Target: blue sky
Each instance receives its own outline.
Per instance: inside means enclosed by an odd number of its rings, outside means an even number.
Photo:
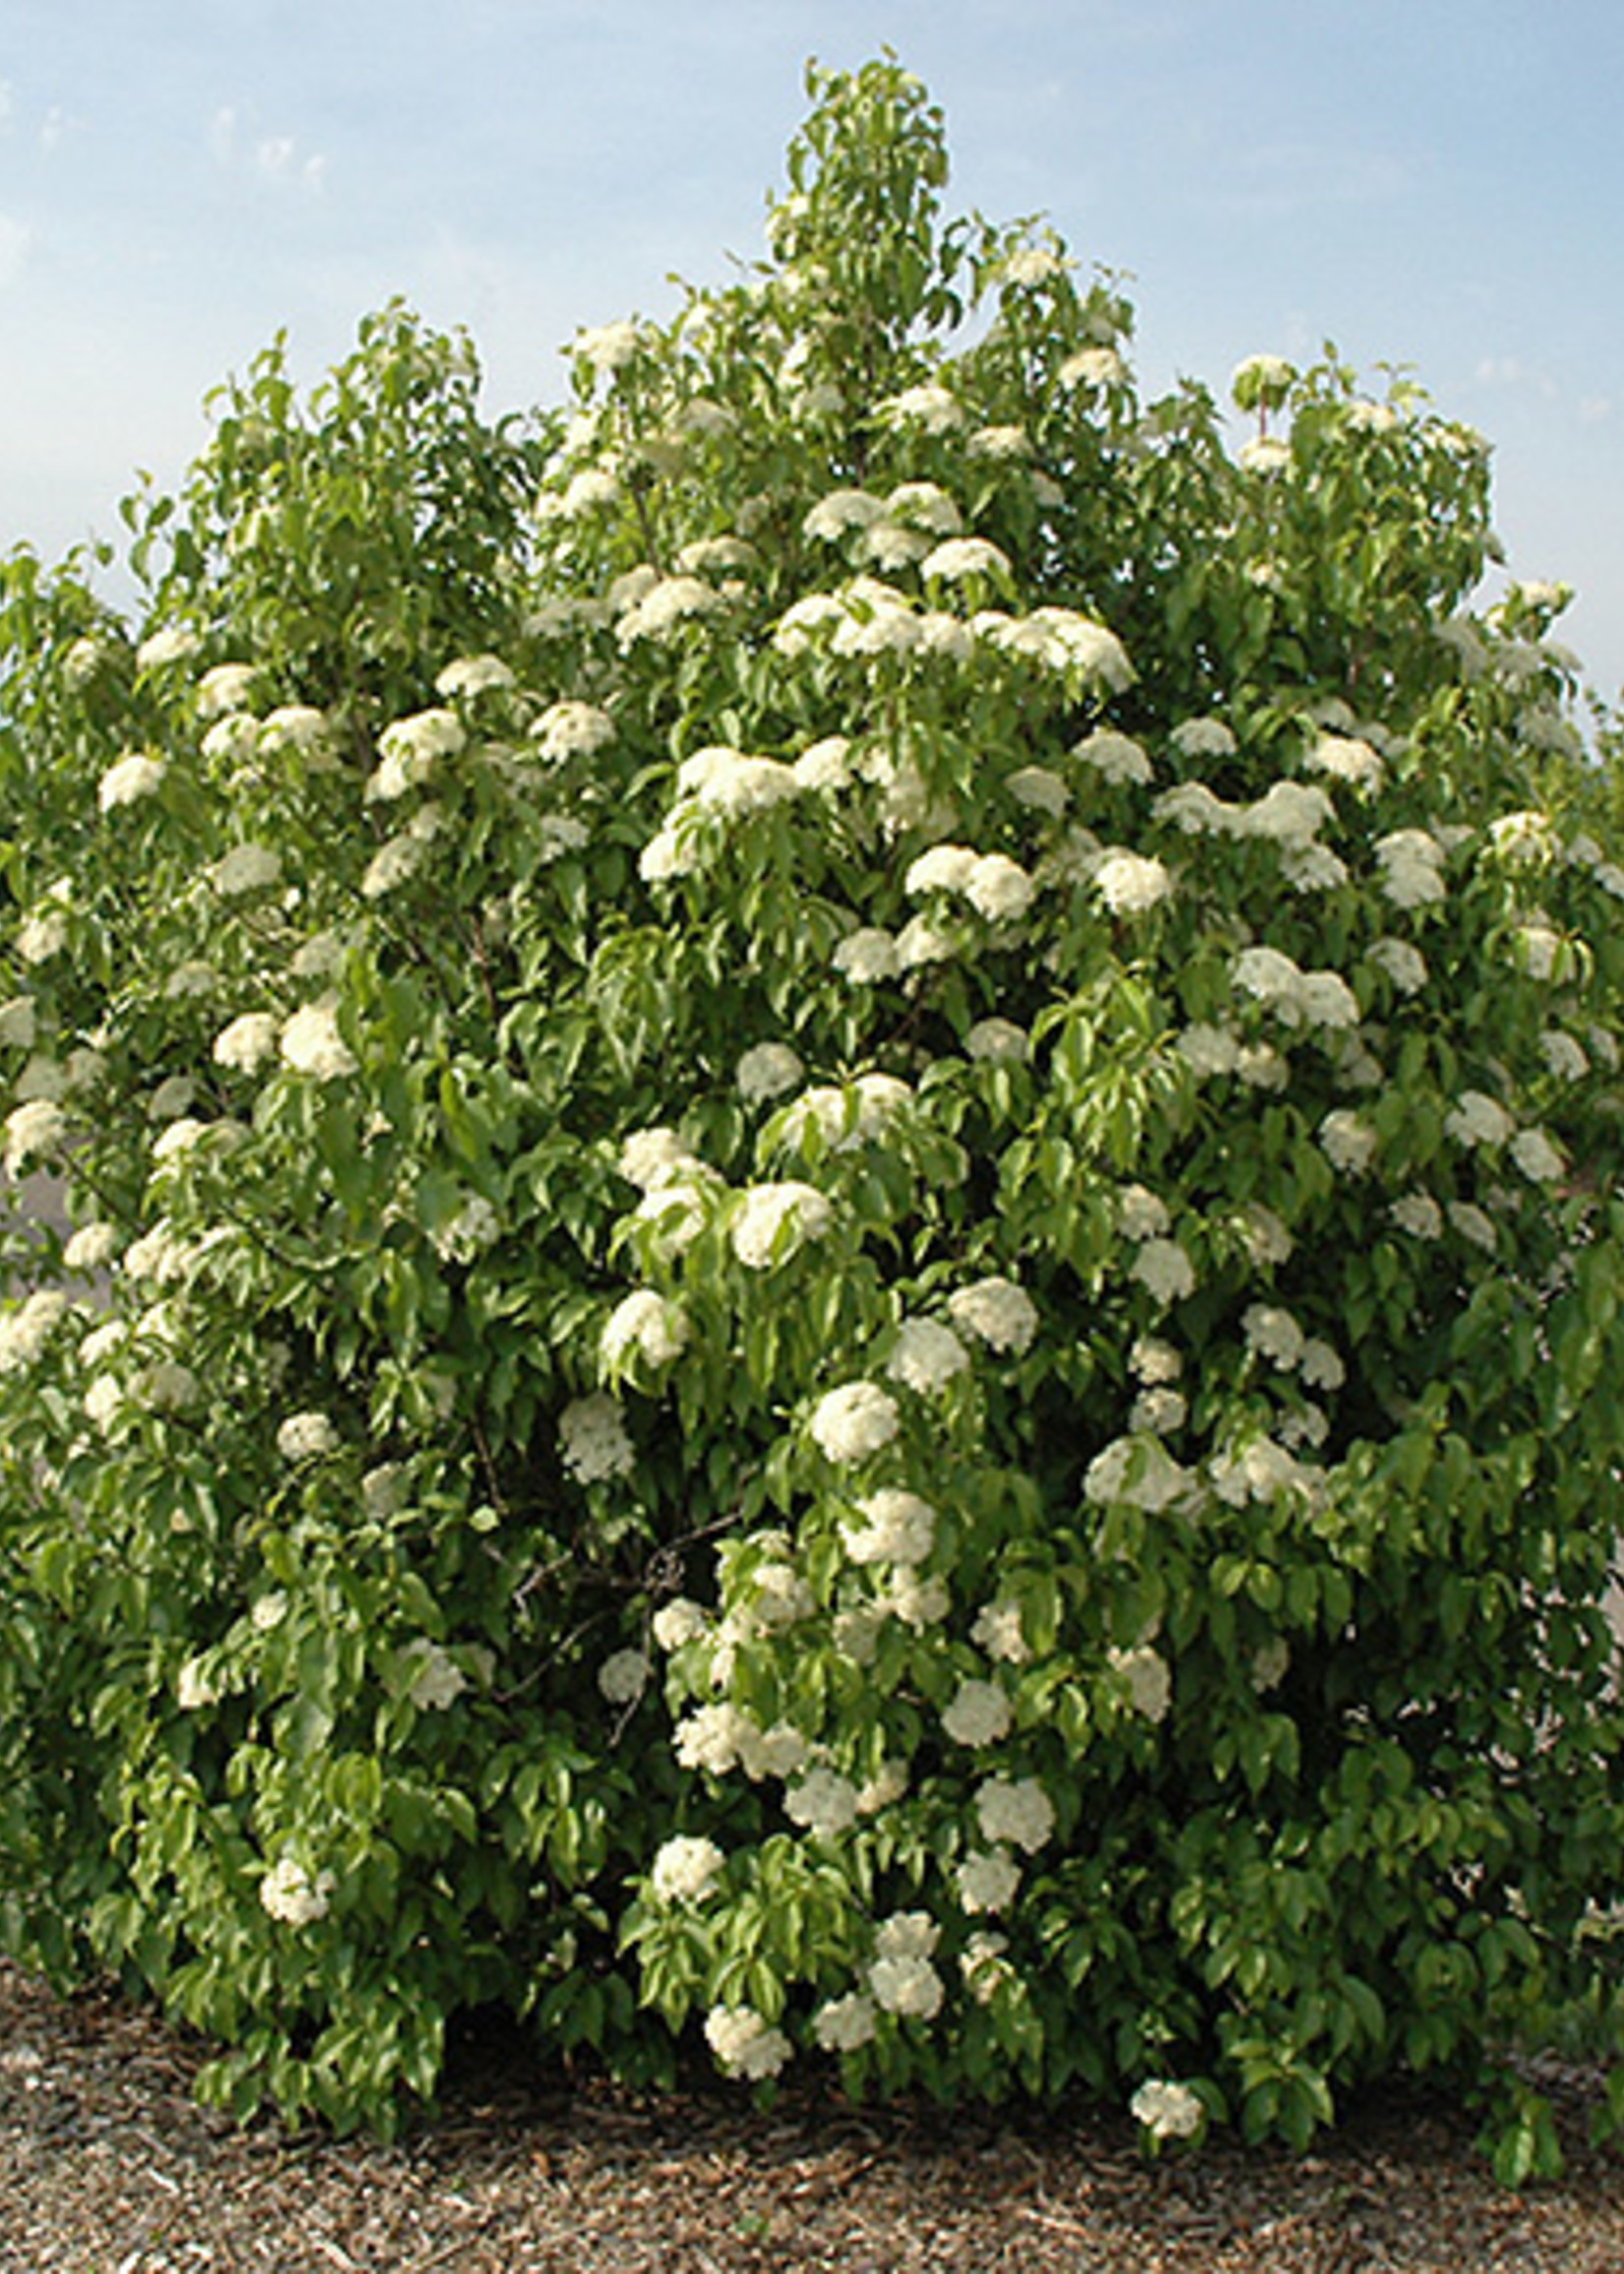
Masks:
[[[762,202],[804,106],[804,60],[853,66],[889,41],[947,110],[956,174],[949,204],[1002,219],[1044,211],[1082,261],[1131,272],[1141,379],[1154,386],[1185,371],[1221,385],[1236,361],[1259,349],[1311,358],[1327,339],[1369,376],[1380,363],[1411,365],[1443,410],[1477,424],[1495,445],[1497,519],[1515,571],[1580,587],[1563,632],[1609,694],[1624,680],[1624,146],[1617,128],[1624,10],[1601,0],[0,0],[0,546],[24,536],[51,555],[91,531],[116,535],[115,503],[140,466],[172,483],[203,436],[203,395],[285,326],[298,374],[312,379],[349,348],[360,316],[398,292],[437,322],[469,324],[484,356],[493,410],[558,397],[561,344],[578,325],[673,306],[669,271],[706,281],[760,250]]]

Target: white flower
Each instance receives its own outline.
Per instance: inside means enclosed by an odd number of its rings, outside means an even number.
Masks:
[[[1158,2140],[1192,2136],[1200,2128],[1204,2114],[1201,2102],[1188,2086],[1166,2080],[1151,2080],[1139,2085],[1129,2105],[1134,2120]]]
[[[501,1235],[501,1218],[493,1204],[481,1195],[471,1194],[456,1210],[440,1222],[431,1235],[435,1252],[444,1261],[467,1264],[494,1245]]]
[[[1076,351],[1062,363],[1057,376],[1062,386],[1068,388],[1085,387],[1092,390],[1120,383],[1126,378],[1126,367],[1118,350],[1108,345],[1096,345]]]
[[[834,1210],[826,1195],[807,1183],[792,1181],[750,1187],[742,1195],[728,1233],[735,1255],[748,1269],[763,1270],[786,1260],[810,1240],[823,1236],[833,1222]]]
[[[1214,1491],[1227,1505],[1239,1507],[1249,1501],[1269,1502],[1285,1491],[1307,1492],[1311,1487],[1311,1473],[1299,1464],[1288,1450],[1267,1436],[1256,1437],[1239,1449],[1227,1448],[1210,1463],[1210,1477]]]
[[[93,1221],[79,1228],[68,1241],[63,1254],[63,1264],[71,1272],[90,1272],[105,1266],[117,1252],[120,1236],[117,1226],[107,1222]]]
[[[248,1013],[231,1021],[215,1038],[211,1054],[216,1064],[250,1074],[257,1072],[277,1055],[279,1022],[275,1015],[264,1013]]]
[[[1498,1235],[1492,1219],[1480,1208],[1470,1202],[1451,1200],[1445,1208],[1450,1225],[1466,1240],[1492,1254],[1498,1247]]]
[[[845,936],[837,946],[832,959],[834,966],[854,985],[875,985],[897,977],[901,969],[897,941],[889,931],[879,927],[861,927]]]
[[[278,1046],[281,1059],[291,1070],[324,1081],[340,1079],[358,1072],[358,1062],[339,1032],[336,1011],[331,1004],[318,1003],[305,1006],[282,1025]]]
[[[686,1598],[677,1597],[660,1607],[651,1619],[651,1631],[658,1646],[667,1652],[674,1652],[705,1635],[708,1624],[705,1613],[697,1603]]]
[[[435,691],[445,699],[470,699],[493,689],[504,690],[515,686],[515,676],[509,666],[499,658],[490,653],[456,659],[440,671],[435,681]]]
[[[1590,1072],[1590,1060],[1585,1050],[1575,1037],[1560,1029],[1546,1029],[1539,1035],[1539,1050],[1546,1067],[1558,1079],[1571,1082],[1582,1079]]]
[[[702,1166],[672,1129],[661,1126],[629,1133],[621,1142],[617,1163],[621,1176],[647,1194],[674,1181],[685,1180]]]
[[[813,1410],[809,1424],[811,1434],[827,1458],[838,1465],[853,1465],[870,1457],[893,1439],[901,1426],[898,1405],[888,1392],[872,1382],[856,1380],[825,1393]]]
[[[1171,1214],[1164,1199],[1143,1185],[1133,1184],[1122,1188],[1116,1198],[1116,1224],[1119,1234],[1128,1241],[1140,1242],[1169,1233],[1172,1221]]]
[[[1216,719],[1201,717],[1185,722],[1171,732],[1170,740],[1181,756],[1190,759],[1230,756],[1237,748],[1236,738],[1228,727]]]
[[[307,1411],[288,1416],[277,1429],[276,1441],[278,1452],[291,1463],[332,1455],[340,1449],[341,1441],[328,1417],[319,1411]]]
[[[440,1645],[424,1638],[412,1644],[404,1655],[412,1670],[406,1693],[409,1703],[420,1713],[446,1711],[468,1687],[468,1677]]]
[[[1031,1656],[1031,1649],[1025,1638],[1019,1604],[1012,1602],[999,1602],[983,1605],[972,1625],[969,1638],[991,1659],[1015,1665],[1026,1663]]]
[[[1255,1693],[1264,1694],[1278,1686],[1288,1670],[1291,1662],[1290,1645],[1283,1637],[1275,1637],[1254,1650],[1250,1663],[1250,1682]]]
[[[748,1717],[732,1704],[726,1702],[701,1707],[688,1715],[677,1725],[675,1732],[675,1755],[680,1766],[719,1777],[728,1774],[741,1761],[742,1753],[752,1736],[760,1738]]]
[[[1346,1370],[1343,1361],[1332,1345],[1320,1337],[1309,1337],[1305,1343],[1300,1364],[1302,1380],[1309,1386],[1327,1390],[1339,1389],[1346,1380]]]
[[[1004,1849],[971,1852],[958,1864],[956,1871],[960,1902],[968,1914],[989,1914],[1006,1909],[1017,1893],[1020,1877],[1019,1867]]]
[[[1143,1285],[1157,1303],[1165,1306],[1184,1299],[1195,1291],[1196,1275],[1189,1257],[1176,1241],[1154,1237],[1140,1246],[1128,1275]]]
[[[899,2016],[930,2020],[940,2012],[945,1996],[943,1981],[928,1957],[912,1955],[881,1956],[870,1965],[868,1976],[870,1989],[877,2006]]]
[[[1383,763],[1377,751],[1366,740],[1325,732],[1305,753],[1304,763],[1310,769],[1373,793],[1381,787],[1384,776]]]
[[[1025,429],[1013,423],[978,428],[968,438],[965,447],[968,455],[996,460],[1006,460],[1023,457],[1030,454],[1031,442]]]
[[[365,795],[371,801],[394,801],[427,783],[438,758],[457,756],[466,747],[467,733],[454,713],[441,708],[432,708],[390,723],[379,738],[380,763],[367,782]]]
[[[684,1252],[703,1233],[711,1211],[712,1193],[704,1181],[672,1182],[658,1186],[644,1195],[633,1213],[635,1221],[651,1226],[654,1252],[667,1260]]]
[[[6,1118],[4,1161],[6,1173],[14,1179],[26,1168],[56,1153],[65,1138],[69,1125],[68,1118],[61,1105],[50,1099],[38,1098],[16,1106]]]
[[[1174,1346],[1156,1337],[1142,1336],[1135,1340],[1129,1353],[1129,1362],[1132,1371],[1141,1382],[1151,1386],[1178,1380],[1183,1372],[1183,1358]]]
[[[1290,1312],[1278,1306],[1254,1305],[1246,1310],[1242,1321],[1243,1333],[1248,1347],[1282,1370],[1294,1370],[1302,1362],[1305,1341],[1303,1330]]]
[[[923,383],[906,389],[877,405],[878,414],[894,424],[915,424],[931,435],[947,434],[964,426],[967,416],[961,404],[945,388],[937,384]]]
[[[606,1393],[595,1393],[567,1404],[558,1417],[560,1459],[576,1482],[586,1485],[631,1474],[636,1454],[625,1429],[619,1405]]]
[[[1005,788],[1016,803],[1029,810],[1043,813],[1058,819],[1064,812],[1070,798],[1070,790],[1064,780],[1050,769],[1035,764],[1015,769],[1006,778]]]
[[[68,1312],[67,1298],[57,1290],[39,1290],[29,1296],[15,1312],[0,1314],[0,1374],[28,1370],[42,1355],[51,1333]]]
[[[955,1292],[948,1300],[947,1309],[955,1323],[996,1351],[1020,1355],[1030,1346],[1040,1324],[1038,1311],[1024,1291],[1009,1278],[993,1275]]]
[[[715,588],[692,576],[679,574],[660,579],[617,618],[616,638],[623,651],[642,638],[661,643],[682,626],[713,614],[725,604]]]
[[[1571,953],[1562,935],[1549,924],[1543,921],[1527,923],[1519,927],[1515,935],[1516,958],[1529,976],[1546,982],[1556,976],[1559,965],[1565,966],[1563,976],[1571,970]]]
[[[928,1318],[907,1318],[899,1328],[886,1368],[889,1375],[921,1395],[936,1395],[956,1376],[969,1366],[969,1353],[952,1329]]]
[[[597,1685],[601,1695],[610,1705],[623,1707],[635,1704],[647,1687],[651,1670],[648,1659],[640,1649],[626,1648],[613,1653],[598,1668]]]
[[[768,1100],[795,1087],[804,1078],[804,1066],[795,1051],[787,1045],[769,1041],[754,1046],[742,1054],[735,1067],[735,1082],[741,1096],[748,1104]]]
[[[246,843],[233,847],[204,871],[206,879],[219,898],[234,898],[272,888],[281,881],[282,869],[281,856],[272,848],[254,843]]]
[[[1126,1681],[1134,1711],[1157,1725],[1166,1718],[1171,1702],[1172,1688],[1170,1670],[1159,1655],[1146,1645],[1128,1650],[1110,1650],[1107,1661],[1114,1672]]]
[[[786,1816],[816,1837],[834,1838],[856,1823],[858,1813],[856,1788],[846,1778],[824,1767],[813,1767],[786,1790],[783,1803]]]
[[[1366,951],[1367,960],[1383,972],[1402,993],[1413,996],[1426,985],[1428,973],[1424,956],[1410,943],[1394,938],[1379,938]]]
[[[99,808],[104,814],[154,794],[161,786],[167,770],[162,761],[141,752],[129,752],[103,774],[98,785],[97,796]]]
[[[1181,1429],[1188,1418],[1188,1400],[1178,1391],[1170,1387],[1159,1386],[1140,1390],[1130,1408],[1128,1427],[1131,1435],[1163,1436]]]
[[[1135,914],[1147,911],[1171,897],[1175,887],[1172,874],[1159,859],[1138,855],[1130,850],[1118,847],[1106,850],[1094,872],[1092,883],[1109,909],[1115,914]]]
[[[942,1727],[951,1738],[966,1747],[979,1748],[1002,1741],[1014,1724],[1014,1708],[1007,1693],[999,1682],[974,1678],[961,1680],[955,1696],[942,1715]]]
[[[272,710],[259,726],[259,749],[267,756],[290,751],[314,763],[319,771],[322,761],[331,762],[328,722],[323,711],[308,705],[286,705]]]
[[[639,1359],[654,1369],[671,1364],[686,1345],[689,1335],[688,1321],[680,1306],[667,1301],[655,1290],[639,1288],[622,1299],[604,1325],[600,1347],[602,1359],[609,1369],[621,1369]]]
[[[917,914],[906,923],[896,941],[897,962],[900,970],[907,971],[951,960],[957,951],[957,943],[952,934],[944,930],[925,914]]]
[[[761,2082],[778,2074],[791,2058],[791,2045],[783,2031],[770,2025],[762,2014],[746,2005],[713,2008],[704,2024],[704,2035],[721,2069],[727,2074]]]
[[[1445,1134],[1460,1143],[1470,1146],[1499,1146],[1511,1137],[1516,1126],[1513,1116],[1491,1096],[1478,1090],[1466,1090],[1444,1120]]]
[[[1052,1836],[1057,1822],[1054,1806],[1042,1784],[1035,1778],[1011,1779],[1001,1777],[988,1779],[978,1787],[975,1797],[976,1813],[983,1837],[992,1844],[1008,1842],[1030,1854],[1042,1847]]]
[[[336,1881],[331,1871],[322,1871],[313,1879],[307,1868],[291,1857],[282,1857],[261,1881],[260,1899],[266,1912],[274,1919],[295,1926],[311,1925],[325,1915]]]
[[[931,551],[920,563],[921,576],[952,582],[970,577],[994,575],[1007,580],[1011,573],[1011,562],[1000,548],[988,541],[973,537],[954,537],[946,540]]]
[[[809,509],[802,523],[803,533],[812,539],[834,542],[851,532],[869,530],[884,519],[888,510],[886,502],[861,490],[843,489],[829,493]]]
[[[621,369],[635,357],[641,344],[639,328],[634,321],[619,320],[600,326],[579,328],[572,343],[572,352],[587,361],[599,375],[609,375]]]
[[[1426,832],[1408,828],[1391,834],[1378,841],[1373,848],[1380,868],[1379,887],[1391,904],[1406,909],[1437,904],[1445,899],[1448,892],[1441,872],[1444,855],[1443,847]]]
[[[937,844],[915,858],[905,873],[903,890],[911,897],[918,897],[930,891],[964,892],[974,871],[979,857],[972,848],[953,844]]]
[[[1357,1176],[1365,1173],[1373,1160],[1379,1141],[1375,1131],[1351,1109],[1335,1109],[1322,1119],[1317,1133],[1319,1144],[1333,1167],[1340,1173]]]
[[[819,2047],[828,2052],[855,2051],[873,2040],[876,2030],[876,2008],[871,1998],[859,1992],[853,1992],[825,2004],[813,2017],[813,2028]]]
[[[1114,786],[1148,785],[1153,777],[1151,763],[1143,748],[1129,736],[1113,729],[1099,729],[1074,746],[1074,755],[1086,762],[1109,784]]]
[[[1427,1241],[1434,1241],[1441,1237],[1443,1226],[1443,1213],[1437,1201],[1428,1194],[1418,1190],[1399,1196],[1391,1203],[1388,1214],[1398,1228],[1412,1236]]]
[[[138,672],[145,672],[171,663],[185,660],[197,652],[202,644],[199,633],[185,626],[166,626],[148,635],[138,647],[135,660]]]
[[[937,1513],[930,1503],[911,1491],[889,1487],[866,1496],[856,1504],[864,1520],[863,1529],[845,1536],[845,1551],[856,1564],[898,1564],[916,1565],[928,1559],[935,1544]]]
[[[791,771],[799,787],[804,790],[830,792],[847,788],[853,780],[850,761],[851,745],[848,737],[838,734],[824,737],[808,746],[792,763]]]
[[[964,1035],[964,1051],[971,1061],[993,1063],[1022,1063],[1030,1056],[1030,1042],[1026,1031],[1013,1021],[997,1017],[976,1021]]]
[[[613,721],[604,711],[582,700],[566,699],[555,702],[541,714],[530,728],[530,735],[545,762],[559,763],[576,756],[591,756],[613,741],[616,731]]]
[[[1545,1183],[1560,1181],[1566,1173],[1566,1163],[1560,1151],[1541,1129],[1526,1128],[1516,1134],[1509,1145],[1510,1156],[1522,1173],[1533,1182]]]
[[[722,1849],[708,1837],[678,1835],[667,1839],[657,1851],[650,1874],[651,1891],[658,1902],[703,1901],[726,1863]]]
[[[31,996],[24,995],[12,999],[0,1007],[0,1045],[27,1051],[33,1049],[36,1033],[36,1018],[34,1001]]]
[[[1155,1514],[1175,1504],[1189,1492],[1194,1480],[1174,1459],[1154,1436],[1123,1436],[1112,1441],[1091,1460],[1083,1478],[1083,1494],[1089,1501],[1103,1506],[1120,1501]]]
[[[1250,440],[1239,451],[1238,462],[1244,471],[1270,476],[1287,473],[1292,467],[1292,453],[1289,443],[1277,437],[1260,437]]]
[[[1229,1029],[1204,1022],[1196,1022],[1182,1030],[1175,1039],[1174,1047],[1198,1079],[1227,1075],[1235,1072],[1239,1063],[1240,1047],[1236,1037]]]
[[[965,897],[980,915],[990,921],[1016,920],[1026,912],[1037,890],[1030,874],[1010,856],[993,852],[977,858],[962,888]]]

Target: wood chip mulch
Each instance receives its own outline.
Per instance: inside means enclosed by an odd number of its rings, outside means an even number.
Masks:
[[[242,2130],[189,2097],[202,2052],[147,2012],[98,1992],[63,2001],[0,1963],[0,2274],[763,2274],[775,2268],[839,2269],[855,2274],[1624,2274],[1624,2154],[1586,2146],[1594,2077],[1552,2065],[1549,2077],[1571,2162],[1564,2180],[1515,2194],[1496,2187],[1459,2112],[1408,2091],[1356,2111],[1334,2137],[1302,2156],[1215,2141],[1197,2157],[1143,2161],[1126,2122],[1012,2111],[854,2110],[823,2094],[786,2095],[769,2115],[723,2087],[647,2101],[600,2083],[567,2089],[528,2066],[518,2037],[487,2029],[457,2050],[437,2117],[390,2147],[260,2122]]]

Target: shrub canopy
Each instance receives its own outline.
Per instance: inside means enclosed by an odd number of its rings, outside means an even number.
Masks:
[[[108,1968],[218,2041],[216,2097],[378,2124],[435,2088],[449,2015],[493,2001],[529,2017],[541,2046],[658,2080],[690,2027],[726,2073],[766,2083],[793,2057],[835,2067],[848,2090],[1130,2099],[1152,2141],[1222,2120],[1303,2141],[1349,2085],[1402,2066],[1489,2092],[1506,2173],[1549,2159],[1549,2128],[1493,2054],[1576,1995],[1610,2007],[1603,1924],[1624,1873],[1608,1584],[1620,1522],[1619,864],[1570,713],[1576,665],[1548,635],[1565,594],[1527,583],[1473,611],[1491,541],[1486,446],[1402,379],[1373,400],[1342,365],[1244,364],[1228,411],[1199,383],[1140,399],[1125,298],[1039,226],[942,220],[943,121],[893,61],[811,80],[765,262],[653,321],[580,332],[570,414],[487,423],[472,350],[390,306],[306,401],[277,343],[213,399],[213,436],[179,494],[126,503],[142,604],[128,622],[93,597],[86,558],[9,557],[2,591],[0,1037],[5,1170],[66,1177],[72,1227],[8,1231],[0,1378],[0,1941],[61,1982]]]

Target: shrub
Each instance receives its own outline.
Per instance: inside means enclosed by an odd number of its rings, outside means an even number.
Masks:
[[[73,1231],[14,1230],[0,1350],[0,1936],[58,1981],[108,1968],[218,2042],[216,2097],[382,2126],[435,2087],[449,2016],[493,2001],[529,2017],[542,2047],[658,2081],[689,2030],[727,2074],[768,2083],[792,2057],[833,2067],[850,2092],[1104,2095],[1159,2141],[1220,2120],[1302,2142],[1352,2085],[1403,2067],[1480,2091],[1507,2175],[1550,2160],[1549,2125],[1494,2055],[1567,2000],[1603,1995],[1624,1834],[1606,1589],[1620,1521],[1619,898],[1603,794],[1568,716],[1576,667],[1547,634],[1565,594],[1528,583],[1472,612],[1490,538],[1486,446],[1401,379],[1372,401],[1344,367],[1253,358],[1233,379],[1241,442],[1204,386],[1139,400],[1125,298],[1037,227],[941,221],[942,119],[891,61],[812,79],[766,262],[676,315],[578,334],[572,415],[486,424],[471,351],[390,307],[306,403],[275,345],[215,399],[213,437],[180,494],[129,501],[136,621],[20,550],[4,570],[5,1168],[66,1177]]]

